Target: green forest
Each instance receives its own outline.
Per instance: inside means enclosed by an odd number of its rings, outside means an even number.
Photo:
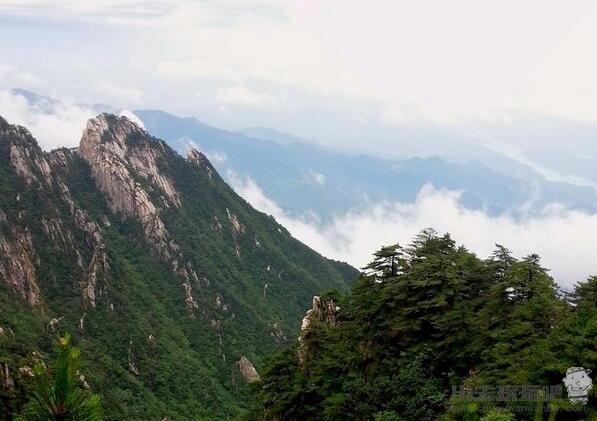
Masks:
[[[310,313],[309,327],[302,332],[300,340],[270,358],[262,374],[262,384],[254,386],[255,405],[248,420],[463,420],[504,421],[517,419],[530,420],[597,420],[597,405],[594,389],[587,405],[570,403],[562,380],[570,367],[597,368],[597,276],[577,284],[573,291],[560,290],[536,254],[516,260],[505,246],[497,245],[494,253],[485,261],[458,244],[447,234],[440,235],[431,229],[425,229],[408,246],[394,245],[381,248],[349,293],[330,292],[321,297],[329,313]]]

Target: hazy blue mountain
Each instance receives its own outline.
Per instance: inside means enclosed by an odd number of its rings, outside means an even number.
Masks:
[[[273,200],[290,214],[315,215],[324,221],[335,215],[369,206],[374,203],[397,200],[411,202],[427,182],[438,188],[460,191],[462,203],[469,208],[485,210],[493,215],[521,208],[539,212],[547,203],[560,203],[570,207],[590,211],[597,211],[597,194],[595,189],[562,182],[548,182],[534,164],[500,149],[501,145],[493,139],[515,142],[515,131],[507,125],[496,124],[470,128],[470,132],[460,134],[460,141],[453,130],[445,130],[444,147],[432,148],[438,156],[408,155],[408,151],[422,151],[426,145],[439,142],[434,130],[423,131],[403,130],[385,159],[368,155],[352,154],[324,148],[313,141],[265,127],[250,127],[236,132],[212,127],[192,117],[183,118],[158,110],[140,110],[135,112],[143,122],[149,133],[165,139],[177,152],[185,154],[190,145],[194,145],[209,155],[213,163],[228,182],[249,177]],[[564,146],[556,140],[565,136],[565,122],[555,123],[553,135],[546,135],[545,148],[539,147],[538,136],[549,131],[547,120],[528,117],[525,141],[519,142],[521,150],[541,164],[552,168]],[[12,90],[42,112],[51,114],[59,101],[24,90]],[[586,146],[592,125],[586,124],[571,132],[572,143]],[[588,152],[572,159],[579,161],[578,172],[589,178],[591,157]],[[119,112],[119,108],[104,104],[84,105],[95,112]],[[568,168],[564,162],[560,167],[565,174]]]
[[[520,207],[538,210],[553,202],[590,211],[597,210],[597,195],[594,189],[563,183],[550,182],[530,168],[502,157],[504,167],[512,169],[511,175],[497,172],[480,163],[454,163],[435,157],[392,160],[360,155],[353,155],[327,150],[315,144],[270,129],[252,128],[240,133],[210,127],[194,118],[183,118],[158,110],[137,110],[137,114],[149,132],[167,141],[173,148],[182,153],[194,144],[210,156],[218,170],[230,179],[231,171],[238,176],[247,176],[254,180],[266,194],[288,212],[296,214],[314,213],[324,220],[335,214],[364,207],[376,202],[397,200],[411,203],[424,185],[430,183],[436,188],[461,191],[463,204],[469,208],[486,210],[493,215]]]
[[[14,88],[10,90],[11,94],[21,96],[32,106],[37,110],[45,114],[53,114],[57,112],[56,109],[62,105],[59,99],[53,98],[35,93],[21,88]],[[105,112],[117,114],[121,109],[121,108],[107,104],[99,103],[93,104],[79,104],[81,107],[86,108],[95,113],[99,114]]]
[[[527,160],[540,169],[544,169],[563,179],[576,177],[585,179],[597,186],[597,153],[596,149],[597,129],[597,124],[589,121],[578,121],[550,116],[526,113],[520,113],[513,116],[508,123],[499,122],[478,124],[472,129],[480,138],[485,140],[487,146],[506,154],[523,156]]]
[[[239,130],[237,131],[249,137],[261,139],[266,140],[270,140],[281,144],[298,143],[314,143],[314,142],[304,138],[290,134],[286,133],[270,128],[259,126],[255,126]]]

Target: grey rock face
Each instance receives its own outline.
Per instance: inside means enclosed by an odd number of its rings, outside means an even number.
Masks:
[[[173,181],[160,170],[160,161],[175,158],[174,153],[161,141],[155,140],[136,124],[124,117],[103,114],[89,120],[82,136],[79,150],[82,157],[89,165],[97,187],[105,194],[109,206],[112,212],[124,218],[128,217],[136,219],[141,223],[146,238],[160,259],[170,263],[173,272],[182,279],[186,308],[192,315],[199,306],[193,297],[191,281],[198,282],[198,277],[192,264],[184,259],[177,243],[168,231],[161,215],[163,208],[181,206],[180,198]],[[156,201],[157,195],[162,200]],[[195,159],[201,159],[198,154]]]
[[[105,279],[108,268],[107,256],[104,250],[101,229],[84,210],[80,208],[74,200],[68,187],[57,171],[61,169],[69,169],[76,151],[64,149],[54,151],[48,154],[44,153],[28,131],[22,127],[10,125],[2,120],[0,127],[0,137],[8,154],[9,166],[16,176],[24,181],[26,188],[40,193],[55,192],[61,202],[65,203],[77,229],[81,231],[88,246],[94,250],[93,257],[89,263],[85,263],[79,245],[75,242],[76,234],[65,225],[65,217],[54,203],[48,203],[48,213],[40,219],[41,228],[46,237],[55,248],[67,251],[77,257],[77,263],[81,270],[81,279],[80,284],[85,305],[94,306],[98,279]],[[9,216],[0,209],[0,223],[6,226],[5,234],[0,234],[0,277],[16,292],[25,298],[30,305],[34,306],[40,304],[41,300],[38,282],[39,260],[31,233],[31,225],[39,221],[29,220],[27,204],[22,204],[21,209],[16,216]],[[17,203],[21,201],[20,194],[16,197]]]
[[[340,308],[333,299],[325,300],[322,299],[318,296],[314,296],[312,302],[312,308],[307,311],[302,321],[300,333],[298,339],[298,354],[300,365],[304,364],[310,351],[309,347],[308,338],[314,322],[322,322],[334,326],[337,324],[337,319],[340,309]]]
[[[259,382],[261,379],[257,371],[249,359],[248,360],[245,356],[241,356],[240,360],[236,363],[240,373],[243,377],[248,383],[252,383]]]

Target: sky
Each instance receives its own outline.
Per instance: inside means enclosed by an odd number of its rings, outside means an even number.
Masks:
[[[0,33],[4,42],[0,63],[0,83],[6,87],[23,87],[65,99],[111,103],[131,108],[153,106],[201,117],[220,126],[266,125],[294,132],[306,122],[296,114],[310,116],[304,133],[321,138],[318,118],[327,110],[337,113],[339,122],[351,117],[353,124],[423,125],[430,122],[453,125],[479,119],[507,119],[510,112],[524,111],[592,121],[597,120],[597,55],[591,54],[597,35],[597,3],[588,0],[554,1],[502,1],[456,0],[452,1],[350,0],[100,0],[63,0],[0,0]]]
[[[0,116],[27,126],[46,149],[77,144],[84,121],[93,115],[93,108],[81,104],[106,103],[125,109],[159,108],[181,115],[192,115],[213,126],[235,129],[261,125],[303,136],[343,151],[399,156],[440,154],[465,161],[475,159],[498,166],[493,153],[518,162],[552,180],[597,187],[597,55],[593,53],[597,39],[597,3],[589,0],[416,1],[394,0],[67,0],[0,0]],[[518,256],[539,251],[560,281],[568,285],[596,271],[589,251],[597,248],[586,232],[597,232],[597,217],[568,209],[552,208],[536,219],[514,220],[506,216],[496,218],[461,208],[457,193],[424,189],[416,203],[384,203],[358,214],[341,215],[322,232],[309,221],[290,218],[249,179],[234,186],[257,207],[275,215],[294,235],[325,254],[362,266],[379,241],[393,234],[405,243],[418,229],[432,225],[455,234],[455,238],[483,256],[489,254],[496,240],[515,247]],[[60,99],[53,113],[31,108],[23,99],[7,92],[15,86]]]

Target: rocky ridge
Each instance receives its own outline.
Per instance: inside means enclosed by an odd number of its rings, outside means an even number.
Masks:
[[[300,333],[298,339],[298,356],[300,364],[304,364],[310,351],[308,339],[314,324],[318,322],[327,324],[334,326],[337,324],[339,313],[341,309],[336,303],[334,299],[323,299],[319,296],[313,296],[311,309],[308,310],[302,320],[301,324]]]
[[[192,281],[198,283],[199,279],[192,263],[184,258],[179,246],[169,233],[161,217],[161,207],[181,207],[181,202],[173,181],[160,172],[160,160],[175,159],[176,155],[163,141],[155,140],[146,132],[131,121],[124,117],[104,114],[89,120],[82,136],[79,149],[82,157],[89,165],[97,187],[104,193],[112,212],[123,217],[135,218],[141,223],[146,238],[160,258],[171,265],[172,271],[182,279],[186,306],[191,315],[199,306],[192,295]],[[155,192],[160,200],[158,204],[152,197]]]
[[[80,272],[80,282],[82,298],[85,304],[94,307],[95,303],[99,279],[106,279],[107,271],[109,267],[103,239],[99,225],[91,219],[87,212],[77,205],[60,173],[61,169],[68,168],[76,151],[61,149],[48,154],[43,153],[29,132],[22,127],[9,125],[0,118],[0,137],[3,141],[2,148],[8,151],[8,162],[14,172],[24,183],[27,187],[39,192],[54,192],[58,197],[61,205],[66,205],[78,233],[66,227],[63,216],[57,204],[53,205],[39,221],[47,238],[56,248],[65,250],[75,256]],[[29,210],[20,192],[13,197],[14,207],[19,209],[10,215],[0,209],[0,222],[5,228],[5,234],[0,233],[0,274],[15,292],[27,299],[28,303],[33,306],[40,304],[41,300],[37,278],[37,271],[40,263],[31,234],[32,227],[27,222]],[[91,253],[90,259],[86,262],[75,240],[77,234],[82,235]]]

